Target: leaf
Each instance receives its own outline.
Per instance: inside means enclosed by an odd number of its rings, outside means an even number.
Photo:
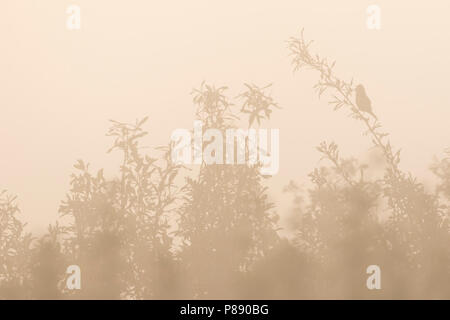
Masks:
[[[99,179],[99,180],[103,178],[103,169],[100,169],[97,174],[97,179]]]
[[[77,169],[80,170],[85,170],[85,165],[83,161],[82,160],[78,160],[76,164],[73,166]]]
[[[148,119],[150,117],[147,116],[145,117],[138,123],[137,127],[139,127],[143,125]]]

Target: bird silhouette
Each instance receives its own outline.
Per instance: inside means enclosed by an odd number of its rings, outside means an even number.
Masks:
[[[368,113],[373,116],[377,121],[378,119],[372,110],[372,108],[371,101],[367,95],[364,87],[362,84],[358,84],[360,85],[357,85],[355,90],[356,92],[356,104],[361,111]]]

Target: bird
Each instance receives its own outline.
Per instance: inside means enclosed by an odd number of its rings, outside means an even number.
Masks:
[[[358,84],[355,89],[356,95],[356,104],[361,111],[368,113],[373,116],[377,121],[378,119],[372,110],[372,108],[371,101],[367,95],[364,87],[362,84]]]

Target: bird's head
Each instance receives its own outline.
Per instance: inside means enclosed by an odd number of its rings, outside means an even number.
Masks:
[[[364,93],[365,91],[364,86],[362,84],[358,84],[355,89],[356,92],[359,93]]]

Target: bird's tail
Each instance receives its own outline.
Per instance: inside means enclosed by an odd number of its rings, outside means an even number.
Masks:
[[[376,120],[378,121],[378,119],[376,115],[375,115],[372,111],[368,113],[373,116],[375,119]]]

